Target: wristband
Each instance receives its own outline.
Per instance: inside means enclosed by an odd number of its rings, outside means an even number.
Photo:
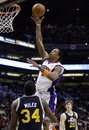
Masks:
[[[47,75],[48,77],[50,72],[48,70],[44,70],[42,73],[43,75],[47,77]]]

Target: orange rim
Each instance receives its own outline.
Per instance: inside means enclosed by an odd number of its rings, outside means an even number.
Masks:
[[[9,6],[14,7],[16,7],[16,10],[11,12],[0,12],[0,14],[12,14],[16,12],[18,12],[22,9],[21,8],[18,4],[13,4]]]

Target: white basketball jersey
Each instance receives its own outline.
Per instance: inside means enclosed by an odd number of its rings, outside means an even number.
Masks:
[[[58,78],[59,79],[57,79],[54,81],[52,81],[46,77],[42,75],[42,72],[39,72],[38,78],[36,83],[36,87],[37,91],[44,92],[51,92],[55,91],[55,84],[59,82],[61,77],[62,77],[63,71],[64,73],[64,68],[60,62],[50,63],[49,64],[48,59],[47,59],[43,62],[42,66],[43,66],[49,70],[51,73],[53,71],[56,66],[58,66],[62,67],[62,71]]]

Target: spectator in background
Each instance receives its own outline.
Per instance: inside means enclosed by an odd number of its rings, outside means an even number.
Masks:
[[[3,127],[4,129],[4,122],[3,115],[0,114],[0,130],[2,130]]]

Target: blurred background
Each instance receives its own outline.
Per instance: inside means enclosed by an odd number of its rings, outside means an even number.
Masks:
[[[18,14],[13,21],[13,25],[14,31],[9,33],[0,33],[0,119],[1,123],[0,124],[3,130],[6,130],[10,120],[10,109],[12,101],[23,94],[23,85],[25,81],[30,80],[36,81],[38,74],[38,70],[30,67],[27,63],[27,57],[31,58],[36,61],[40,64],[42,60],[39,55],[36,45],[35,40],[35,23],[31,20],[32,12],[31,10],[33,5],[37,3],[41,3],[45,5],[46,11],[42,25],[42,31],[44,46],[49,53],[53,48],[59,48],[62,52],[62,64],[65,66],[66,70],[61,81],[61,83],[56,86],[56,90],[58,95],[58,103],[56,111],[56,114],[59,120],[60,115],[64,110],[63,104],[66,98],[72,98],[74,102],[74,110],[79,114],[79,118],[78,122],[79,130],[89,130],[89,1],[81,0],[55,0],[31,0],[33,1],[27,0],[8,0],[0,3],[0,7],[3,7],[7,5],[15,2],[19,4],[22,10]],[[0,20],[1,18],[1,13],[0,14]],[[0,11],[1,12],[1,8]]]

